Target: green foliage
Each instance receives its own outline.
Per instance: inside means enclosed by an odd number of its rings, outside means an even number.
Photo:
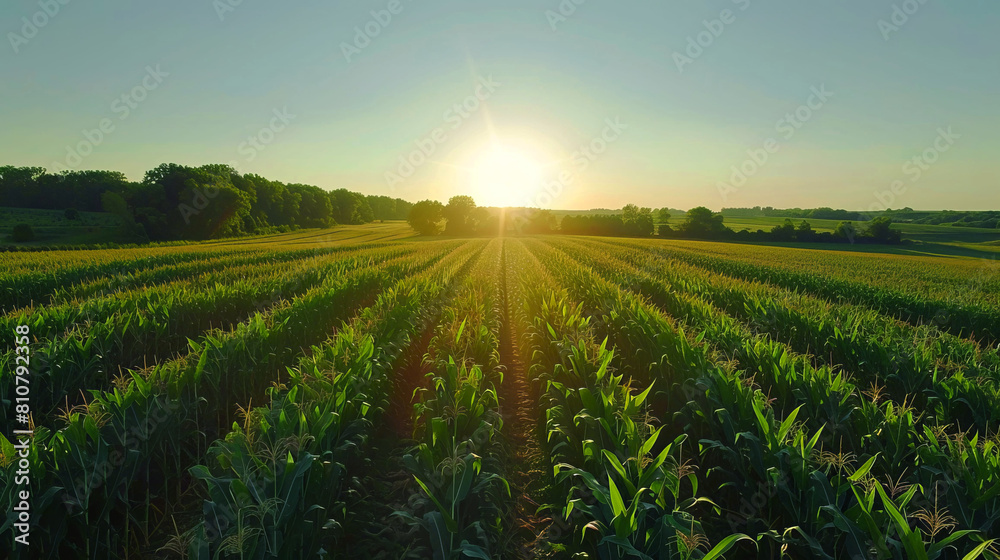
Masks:
[[[463,195],[453,196],[442,210],[442,216],[446,221],[444,234],[455,236],[469,236],[476,232],[482,217],[482,215],[476,211],[477,207],[472,197]]]
[[[633,204],[629,204],[622,208],[622,221],[630,235],[634,236],[645,237],[651,236],[654,231],[654,222],[651,208],[641,208]]]
[[[689,210],[684,221],[677,228],[679,233],[687,237],[710,239],[714,239],[722,237],[728,230],[723,223],[724,219],[722,214],[714,213],[709,209],[704,207],[697,207]]]
[[[995,278],[978,279],[975,292],[942,297],[969,263],[808,252],[771,247],[664,241],[551,237],[468,240],[379,241],[377,245],[291,249],[286,245],[119,249],[60,254],[58,262],[38,253],[3,253],[0,298],[8,312],[0,321],[8,333],[29,331],[33,440],[28,444],[33,544],[28,550],[0,542],[0,555],[13,558],[122,557],[172,554],[190,558],[392,557],[461,560],[529,555],[598,560],[757,558],[997,559],[1000,519],[1000,349],[996,344]],[[16,443],[5,438],[17,421],[10,416],[0,421],[0,500],[11,512],[18,492]],[[521,496],[511,447],[520,427],[535,447],[531,474],[548,486]],[[18,395],[18,352],[0,354],[0,402],[13,403]],[[412,395],[412,433],[405,433],[385,415]],[[525,545],[518,523],[538,508],[533,525],[543,537]],[[218,179],[227,169],[211,165],[199,171]],[[17,518],[6,516],[0,530],[9,535]],[[162,169],[164,185],[178,170]]]
[[[118,216],[122,226],[119,237],[140,244],[149,240],[198,240],[267,232],[280,227],[326,228],[338,224],[363,224],[378,219],[404,219],[411,206],[408,202],[387,197],[369,197],[343,189],[330,192],[319,187],[299,184],[285,184],[251,174],[242,175],[227,164],[210,164],[195,168],[174,164],[163,164],[146,172],[142,182],[131,183],[120,172],[98,171],[76,171],[55,175],[47,174],[43,168],[0,167],[0,198],[11,207],[65,210],[66,219],[74,220],[79,210],[93,212],[106,211]],[[379,212],[373,210],[371,203],[375,203]]]
[[[772,228],[771,233],[772,238],[777,241],[791,241],[795,239],[797,231],[795,226],[791,219],[786,219],[783,224]]]
[[[23,223],[17,224],[12,228],[11,240],[15,242],[27,242],[35,239],[35,234],[33,228],[28,224]]]
[[[523,227],[523,232],[531,234],[549,234],[555,232],[558,226],[558,222],[550,210],[538,209],[532,209],[529,214]]]
[[[425,200],[415,203],[409,212],[408,221],[409,225],[421,235],[437,235],[440,231],[440,223],[443,218],[443,211],[444,207],[440,202],[432,200]]]

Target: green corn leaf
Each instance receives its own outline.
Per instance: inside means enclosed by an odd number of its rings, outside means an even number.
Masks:
[[[754,543],[756,549],[756,541],[752,538],[745,534],[740,533],[727,536],[702,557],[702,560],[714,560],[720,558],[737,543],[744,540]]]
[[[426,484],[418,477],[414,475],[414,478],[418,484],[424,491],[432,501],[438,509],[449,531],[458,534],[458,529],[457,522],[452,518],[449,512],[437,498],[431,492]]]
[[[966,536],[979,533],[979,531],[971,530],[960,530],[953,533],[942,539],[941,541],[933,543],[927,550],[929,556],[934,557],[945,548],[949,546],[954,542],[959,539]]]
[[[483,560],[492,560],[487,551],[482,547],[472,544],[465,540],[463,540],[460,545],[459,549],[463,554],[472,558],[479,558]]]
[[[852,482],[856,482],[864,477],[871,469],[873,465],[879,454],[878,453],[870,458],[857,470],[851,475],[847,478]]]
[[[981,556],[986,552],[989,547],[996,542],[996,539],[991,539],[980,544],[975,548],[963,557],[963,560],[975,560]]]
[[[610,496],[610,505],[611,503],[613,513],[616,517],[622,515],[626,510],[621,494],[617,486],[609,475],[608,479]]]

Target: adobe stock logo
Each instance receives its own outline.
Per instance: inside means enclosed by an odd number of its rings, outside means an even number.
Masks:
[[[723,202],[727,202],[729,195],[738,192],[747,182],[753,176],[770,161],[770,156],[778,152],[782,146],[778,139],[771,137],[764,141],[761,148],[755,149],[748,149],[746,153],[749,157],[737,166],[732,166],[732,171],[729,182],[718,182],[717,188]],[[834,94],[826,89],[824,83],[818,87],[812,86],[810,95],[805,104],[801,105],[793,112],[788,113],[776,122],[775,131],[781,134],[786,141],[792,139],[800,129],[825,107]]]
[[[385,9],[370,12],[372,19],[362,26],[354,28],[355,33],[352,43],[341,42],[340,47],[347,63],[352,63],[352,57],[359,55],[370,45],[374,39],[381,35],[382,31],[393,21],[393,17],[402,13],[405,7],[400,0],[390,0],[386,5]]]
[[[226,14],[233,12],[242,4],[244,0],[214,0],[212,5],[216,12],[219,18],[219,20],[224,22]]]
[[[557,31],[558,25],[569,20],[567,19],[576,13],[578,6],[585,4],[587,0],[562,0],[557,7],[558,11],[548,9],[545,13],[546,18],[552,30]]]
[[[931,144],[926,149],[903,164],[901,169],[902,173],[908,177],[911,183],[917,183],[932,166],[961,139],[961,135],[954,133],[950,125],[946,128],[938,128],[937,135]],[[872,212],[881,212],[891,208],[895,205],[897,196],[902,196],[907,192],[908,188],[904,180],[896,179],[889,186],[889,190],[883,191],[875,191],[873,195],[877,202],[873,202],[867,209]]]
[[[720,38],[727,28],[736,22],[737,14],[732,10],[723,8],[717,19],[705,20],[702,23],[705,29],[693,36],[688,36],[686,46],[683,52],[674,51],[672,56],[679,73],[683,73],[685,66],[691,65],[697,59]],[[741,12],[747,10],[751,4],[751,0],[731,0]]]
[[[893,4],[892,9],[892,13],[888,21],[881,18],[877,23],[879,29],[885,41],[889,41],[892,34],[897,32],[910,21],[910,17],[915,15],[929,0],[905,0],[900,4]]]
[[[33,14],[29,17],[22,17],[21,21],[22,25],[20,29],[20,33],[10,32],[8,34],[9,41],[15,54],[19,53],[21,47],[29,43],[30,40],[37,36],[40,30],[48,25],[51,20],[61,12],[61,7],[69,4],[71,0],[39,0],[37,4],[41,9]]]
[[[575,171],[562,170],[556,179],[542,182],[541,189],[525,197],[525,207],[547,207],[570,186],[601,156],[607,151],[612,144],[618,141],[629,126],[621,121],[620,117],[604,119],[605,125],[600,134],[594,137],[571,154],[571,160],[575,167]]]
[[[390,190],[394,190],[396,186],[413,176],[419,167],[426,163],[442,144],[448,141],[449,137],[445,127],[436,127],[428,134],[414,141],[415,148],[408,153],[400,156],[397,161],[396,169],[385,172],[384,177]],[[444,111],[442,117],[445,122],[450,125],[450,130],[456,131],[484,105],[503,83],[494,81],[492,74],[484,78],[479,77],[479,84],[475,87],[474,94],[467,97]]]
[[[102,118],[94,129],[84,129],[82,133],[83,139],[74,146],[66,145],[66,156],[63,162],[54,162],[52,166],[56,173],[78,168],[86,157],[92,154],[117,128],[115,122],[110,118]],[[126,120],[147,98],[151,92],[157,89],[170,74],[161,70],[159,65],[145,67],[146,74],[135,87],[114,99],[110,106],[111,112],[118,115],[120,121]]]
[[[289,113],[287,107],[280,110],[274,109],[272,112],[274,116],[270,119],[269,126],[261,128],[255,135],[248,136],[246,141],[241,143],[238,147],[238,153],[244,157],[246,162],[250,162],[254,160],[259,152],[262,151],[273,142],[277,134],[284,130],[297,116]]]

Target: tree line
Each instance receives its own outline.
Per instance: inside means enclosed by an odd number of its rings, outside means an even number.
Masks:
[[[345,189],[328,191],[316,186],[276,181],[254,174],[241,174],[229,165],[215,164],[193,167],[174,164],[164,164],[146,172],[142,181],[132,183],[122,173],[114,171],[74,171],[52,174],[39,167],[0,166],[0,206],[37,209],[110,212],[121,218],[124,237],[133,242],[206,239],[288,231],[300,228],[330,227],[336,224],[361,224],[379,220],[404,220],[409,216],[412,204],[404,200],[385,196],[365,195]]]
[[[900,231],[891,228],[892,220],[889,216],[880,216],[867,221],[863,228],[856,227],[852,221],[843,221],[831,232],[816,232],[808,221],[803,220],[797,224],[789,219],[767,231],[735,231],[725,225],[723,213],[716,213],[705,207],[697,207],[689,210],[676,228],[670,225],[671,215],[667,207],[656,210],[631,204],[625,206],[619,214],[565,215],[559,221],[550,210],[531,209],[527,215],[519,215],[501,226],[500,217],[484,208],[477,207],[471,196],[457,196],[450,199],[447,205],[431,200],[420,201],[413,206],[408,220],[413,229],[423,235],[497,235],[501,229],[521,233],[637,237],[654,237],[688,239],[799,242],[901,244]]]
[[[725,217],[781,217],[795,219],[807,218],[828,220],[859,221],[867,220],[870,216],[863,212],[851,211],[843,209],[835,209],[828,207],[822,207],[811,209],[792,208],[786,209],[778,209],[768,206],[757,206],[750,208],[723,208],[721,212]]]
[[[895,222],[977,228],[995,229],[1000,228],[1000,211],[953,211],[949,210],[937,211],[920,211],[907,207],[897,209],[887,208],[880,212],[861,212],[825,207],[810,209],[791,208],[787,209],[756,206],[749,208],[722,208],[722,214],[727,217],[782,217],[794,219],[803,218],[849,221],[866,221],[877,215],[889,216]]]

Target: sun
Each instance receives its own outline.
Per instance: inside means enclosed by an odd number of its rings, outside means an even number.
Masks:
[[[504,145],[492,145],[481,152],[475,160],[471,170],[471,185],[477,204],[484,206],[512,207],[529,205],[532,195],[542,186],[543,174],[542,166],[524,152]]]

